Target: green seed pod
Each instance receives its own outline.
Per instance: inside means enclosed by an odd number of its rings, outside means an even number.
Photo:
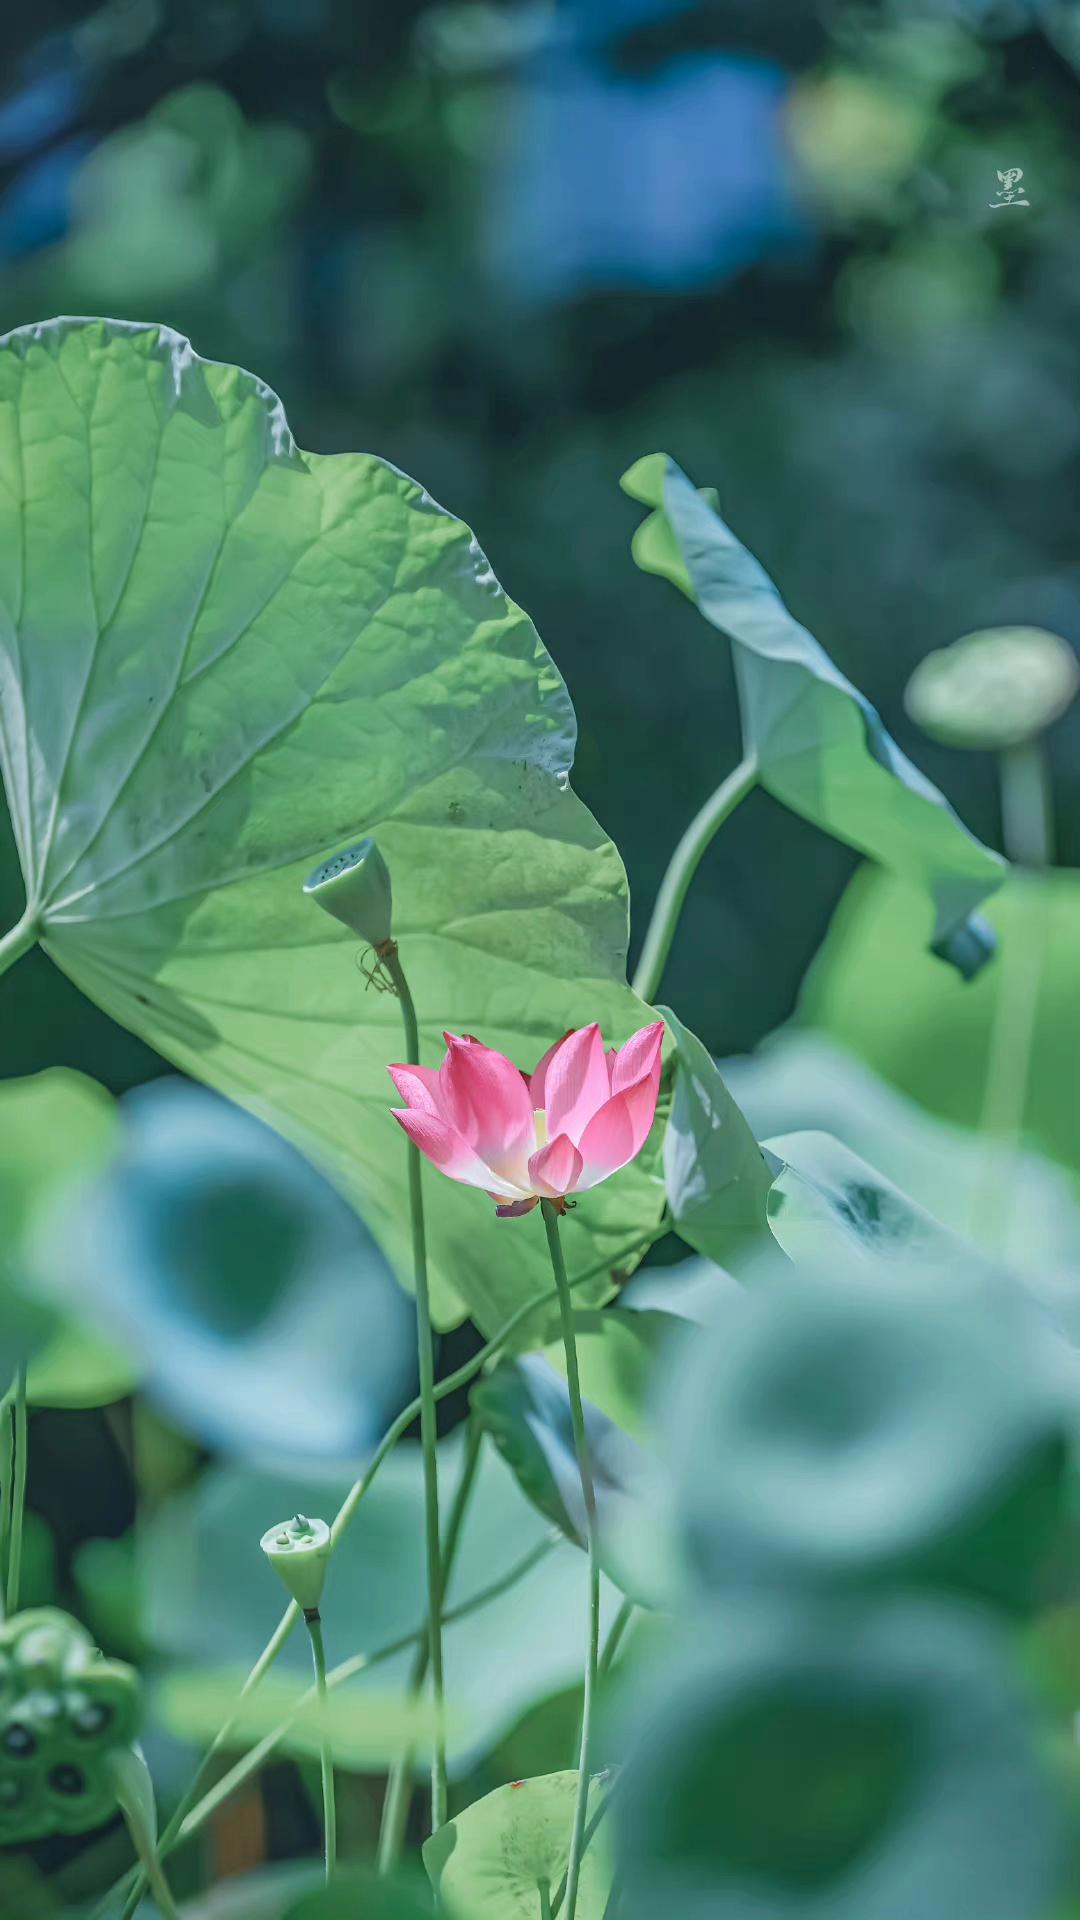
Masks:
[[[375,842],[367,837],[323,862],[305,879],[303,891],[377,951],[391,939],[392,893],[390,874]]]
[[[103,1659],[82,1626],[57,1609],[34,1609],[14,1616],[0,1627],[0,1846],[21,1845],[57,1832],[79,1834],[102,1824],[114,1814],[116,1803],[107,1761],[112,1750],[132,1740],[139,1715],[138,1675],[124,1664]]]
[[[316,1610],[320,1602],[332,1548],[330,1529],[324,1521],[296,1515],[293,1519],[277,1524],[266,1531],[261,1540],[262,1550],[281,1578],[295,1601],[308,1613]]]
[[[944,649],[929,654],[914,670],[904,695],[908,713],[929,737],[944,744],[961,748],[1003,750],[1036,738],[1064,713],[1080,688],[1080,670],[1071,647],[1057,635],[1036,627],[1004,627],[977,631],[963,637]]]

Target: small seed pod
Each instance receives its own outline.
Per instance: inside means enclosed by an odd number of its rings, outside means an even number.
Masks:
[[[1034,739],[1066,711],[1080,687],[1080,669],[1070,645],[1054,633],[1034,627],[1002,627],[973,632],[923,659],[910,677],[904,699],[909,714],[930,738],[953,747],[1002,751]]]
[[[80,1624],[56,1609],[33,1609],[14,1616],[0,1627],[0,1846],[25,1844],[55,1833],[79,1834],[102,1824],[115,1812],[115,1797],[107,1764],[110,1752],[133,1739],[139,1712],[139,1679],[131,1667],[102,1657]]]
[[[285,1584],[292,1597],[305,1612],[312,1612],[319,1607],[332,1548],[330,1529],[324,1521],[297,1515],[268,1529],[261,1539],[262,1550]]]
[[[304,882],[303,891],[377,951],[391,939],[392,893],[390,874],[375,842],[367,837],[321,863]]]

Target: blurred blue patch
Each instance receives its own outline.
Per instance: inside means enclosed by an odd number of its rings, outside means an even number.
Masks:
[[[0,197],[0,257],[18,258],[55,243],[64,237],[69,228],[74,184],[82,164],[94,144],[87,138],[73,138],[25,165]]]
[[[128,1133],[119,1160],[85,1198],[51,1248],[51,1283],[135,1351],[145,1372],[147,1390],[179,1425],[213,1448],[258,1459],[351,1461],[367,1453],[412,1388],[413,1312],[370,1234],[334,1189],[296,1150],[260,1122],[205,1090],[168,1080],[139,1090],[122,1104]]]
[[[12,162],[31,152],[69,125],[81,102],[84,86],[83,78],[62,43],[51,43],[38,50],[33,61],[25,67],[23,81],[0,101],[0,163]]]
[[[533,298],[552,298],[577,290],[607,286],[693,287],[714,284],[758,258],[797,247],[806,237],[805,219],[794,196],[780,117],[789,81],[780,66],[748,56],[682,56],[647,76],[617,73],[577,46],[551,47],[521,71],[514,103],[515,138],[496,191],[490,244],[495,267]]]

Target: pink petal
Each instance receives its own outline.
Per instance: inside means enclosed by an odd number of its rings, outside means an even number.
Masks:
[[[439,1073],[441,1110],[484,1160],[503,1171],[535,1144],[535,1122],[530,1096],[518,1069],[505,1056],[474,1039],[447,1034],[448,1052]]]
[[[628,1090],[613,1095],[588,1124],[578,1144],[585,1166],[576,1186],[579,1191],[594,1185],[625,1165],[637,1155],[648,1136],[656,1111],[657,1091],[654,1076],[650,1075]]]
[[[438,1071],[413,1065],[392,1065],[387,1069],[398,1092],[410,1108],[436,1115],[442,1115],[441,1096],[441,1085]]]
[[[547,1064],[544,1075],[544,1106],[549,1140],[564,1132],[576,1144],[591,1118],[610,1096],[609,1076],[599,1026],[594,1024],[571,1033],[554,1052]]]
[[[529,1085],[533,1110],[542,1111],[545,1107],[546,1076],[549,1065],[563,1045],[572,1035],[575,1030],[571,1029],[565,1032],[545,1053],[532,1074],[525,1077]]]
[[[615,1093],[625,1091],[641,1079],[653,1073],[659,1076],[664,1028],[662,1020],[638,1031],[618,1052],[612,1073],[611,1090]]]
[[[583,1168],[582,1155],[565,1134],[561,1135],[531,1156],[528,1163],[529,1180],[534,1191],[547,1198],[560,1198],[573,1191]]]
[[[426,1157],[442,1172],[456,1181],[488,1191],[494,1196],[514,1198],[521,1196],[522,1188],[494,1172],[474,1151],[470,1144],[446,1121],[440,1117],[418,1109],[392,1110],[393,1116]]]
[[[520,1217],[529,1212],[539,1203],[538,1196],[533,1195],[526,1198],[496,1206],[496,1213],[499,1218],[513,1218]]]

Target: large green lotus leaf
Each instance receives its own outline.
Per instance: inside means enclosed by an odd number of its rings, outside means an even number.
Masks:
[[[634,557],[642,568],[673,581],[695,602],[708,622],[731,638],[746,750],[755,757],[761,784],[793,811],[926,890],[934,906],[931,947],[970,977],[993,951],[988,928],[974,910],[1003,881],[1005,863],[970,834],[942,796],[897,747],[873,708],[840,672],[811,634],[791,617],[770,578],[730,531],[710,498],[700,494],[673,461],[659,453],[642,459],[622,479],[627,493],[655,510],[635,535]]]
[[[913,889],[872,870],[857,874],[846,892],[804,986],[799,1015],[806,1024],[826,1031],[899,1089],[944,1119],[974,1128],[980,1120],[995,1011],[1002,991],[1023,1001],[1029,971],[1038,974],[1038,994],[1022,1126],[1028,1141],[1080,1173],[1080,1133],[1076,1091],[1080,1083],[1080,1021],[1076,1016],[1080,955],[1080,873],[1063,871],[1014,873],[990,906],[990,918],[1003,946],[1000,958],[967,990],[919,951],[928,916],[926,906]]]
[[[505,1784],[475,1803],[431,1837],[424,1846],[424,1858],[441,1908],[451,1920],[538,1920],[541,1886],[553,1903],[566,1874],[578,1779],[577,1773],[568,1771]],[[583,1859],[577,1906],[578,1920],[603,1920],[611,1888],[612,1872],[608,1823],[600,1818]],[[597,1775],[590,1783],[588,1805],[590,1820],[599,1814],[611,1784]]]
[[[365,990],[355,938],[301,897],[301,881],[317,857],[363,834],[375,835],[394,875],[397,935],[421,1015],[425,1061],[440,1057],[442,1028],[476,1033],[529,1067],[566,1028],[599,1019],[609,1044],[622,1043],[648,1016],[626,986],[627,887],[618,853],[567,785],[576,728],[566,688],[527,617],[505,597],[468,530],[398,471],[370,455],[307,455],[295,446],[277,398],[246,372],[200,359],[169,329],[104,321],[59,321],[14,332],[0,346],[0,754],[28,896],[46,952],[90,997],[170,1059],[296,1136],[351,1193],[404,1277],[409,1273],[403,1148],[384,1067],[402,1053],[394,999]],[[535,1221],[497,1224],[483,1197],[432,1175],[426,1182],[437,1317],[449,1324],[467,1308],[489,1331],[549,1279],[543,1233]],[[626,1265],[657,1220],[662,1194],[641,1162],[581,1204],[565,1237],[573,1271]]]

